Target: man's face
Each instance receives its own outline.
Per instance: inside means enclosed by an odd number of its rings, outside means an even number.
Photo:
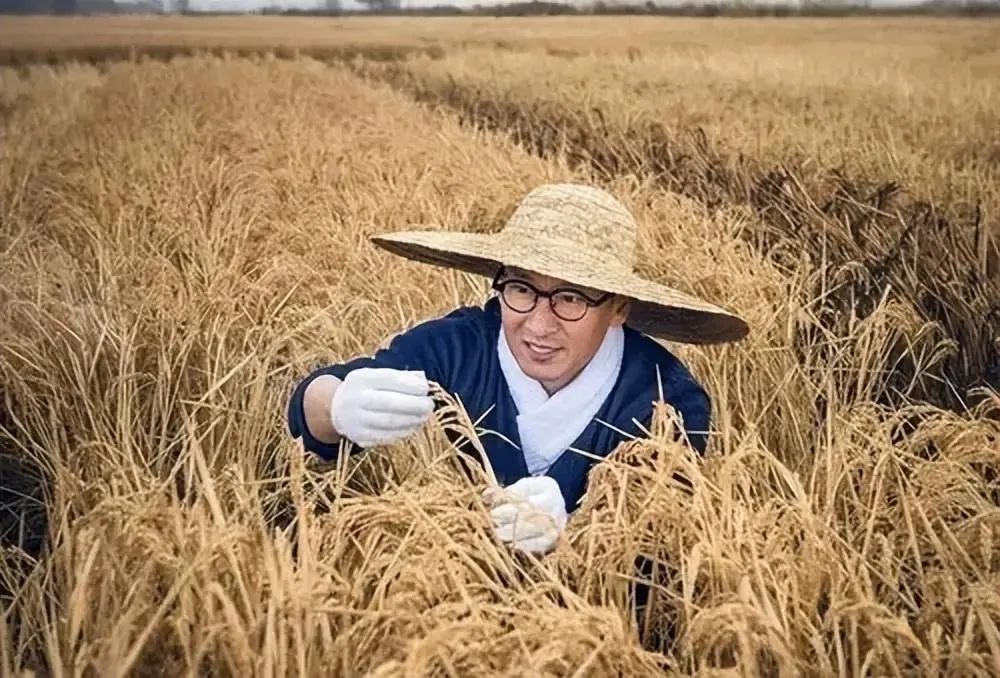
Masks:
[[[628,299],[614,295],[599,306],[588,308],[581,320],[566,321],[554,313],[548,299],[539,297],[534,309],[526,313],[516,312],[501,301],[502,326],[512,353],[524,373],[536,380],[551,394],[569,383],[587,364],[596,352],[610,327],[623,324],[628,314]],[[568,283],[559,279],[526,271],[515,267],[507,267],[500,282],[513,279],[526,282],[545,293],[559,288],[575,290],[595,300],[603,297],[601,291]]]

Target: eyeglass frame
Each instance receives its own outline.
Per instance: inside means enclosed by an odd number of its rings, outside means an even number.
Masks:
[[[516,277],[500,282],[500,278],[506,271],[506,266],[500,266],[492,281],[491,288],[499,293],[501,301],[514,312],[524,314],[531,313],[537,306],[540,297],[547,298],[551,310],[555,316],[567,322],[578,322],[586,316],[590,308],[599,307],[615,296],[613,292],[605,292],[598,299],[594,299],[577,288],[571,287],[560,287],[547,292],[539,289],[527,281]],[[554,300],[555,295],[561,292],[570,292],[579,296],[585,301],[586,307],[580,317],[572,319],[565,318],[556,311]],[[534,300],[530,308],[523,311],[512,306],[504,296],[504,288],[511,283],[517,283],[523,285],[532,291],[534,295]]]

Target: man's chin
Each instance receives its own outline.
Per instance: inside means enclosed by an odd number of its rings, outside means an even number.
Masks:
[[[562,377],[564,371],[561,369],[557,369],[552,366],[541,366],[533,364],[525,371],[526,375],[535,380],[544,383],[558,383]]]
[[[517,361],[525,375],[537,381],[545,383],[558,383],[567,370],[561,355],[553,356],[549,359],[536,357],[524,352],[517,356]],[[556,353],[564,353],[562,350]]]

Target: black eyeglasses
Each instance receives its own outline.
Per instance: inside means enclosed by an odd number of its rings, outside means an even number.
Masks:
[[[504,303],[512,310],[519,313],[530,313],[535,307],[539,297],[546,297],[554,314],[561,319],[572,322],[582,319],[590,307],[600,306],[613,296],[613,293],[606,293],[597,299],[593,299],[582,292],[572,288],[558,288],[549,292],[541,291],[526,281],[515,279],[499,281],[506,269],[500,268],[494,278],[492,288],[498,291]]]

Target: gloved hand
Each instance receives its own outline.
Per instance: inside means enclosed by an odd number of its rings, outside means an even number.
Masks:
[[[554,547],[568,520],[564,499],[555,480],[547,476],[528,477],[520,480],[505,488],[492,488],[486,492],[486,500],[492,508],[490,512],[497,537],[522,551],[537,553],[547,552]]]
[[[363,448],[393,442],[404,438],[416,432],[428,418],[434,407],[433,401],[429,395],[429,384],[423,372],[378,368],[359,368],[349,373],[337,388],[331,401],[330,410],[331,423],[339,434]]]

